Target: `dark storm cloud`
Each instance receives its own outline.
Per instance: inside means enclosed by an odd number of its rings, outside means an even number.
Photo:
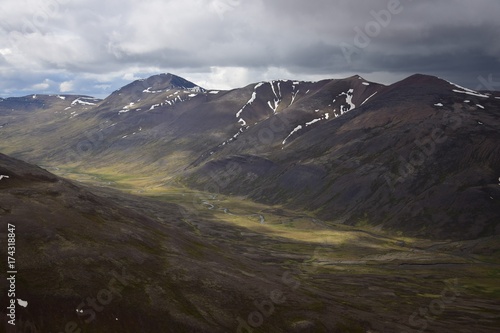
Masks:
[[[0,90],[2,94],[22,94],[41,87],[53,92],[81,92],[103,96],[134,78],[168,70],[210,87],[228,88],[266,79],[283,77],[301,79],[340,77],[358,73],[374,81],[390,82],[416,72],[438,75],[474,88],[479,76],[499,75],[500,45],[498,17],[500,2],[495,0],[468,1],[464,0],[415,1],[409,0],[323,0],[303,1],[295,0],[251,1],[237,0],[143,1],[121,0],[100,1],[42,0],[5,0],[0,11]]]

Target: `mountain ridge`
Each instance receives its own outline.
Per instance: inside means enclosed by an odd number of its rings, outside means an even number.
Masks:
[[[368,81],[357,75],[342,79],[330,79],[313,82],[286,80],[265,81],[226,91],[209,91],[172,74],[162,74],[133,82],[102,100],[58,100],[53,112],[40,105],[29,115],[8,110],[8,105],[0,101],[0,112],[9,125],[2,127],[0,148],[11,155],[49,166],[108,173],[111,165],[114,173],[147,174],[156,185],[178,183],[199,189],[213,188],[214,179],[224,178],[223,186],[216,184],[215,188],[225,194],[237,194],[265,203],[290,205],[313,211],[323,219],[354,224],[366,221],[371,224],[428,237],[471,238],[498,233],[494,216],[499,214],[496,193],[494,172],[498,167],[500,154],[493,144],[499,120],[499,100],[495,93],[480,93],[432,76],[417,74],[387,86]],[[439,210],[435,205],[448,199],[435,197],[435,203],[422,198],[398,202],[397,197],[411,198],[410,193],[424,193],[430,186],[437,194],[455,176],[453,183],[463,183],[454,188],[459,198],[465,188],[477,188],[488,195],[472,195],[478,207],[489,207],[476,222],[469,222],[474,232],[464,226],[455,231],[453,225],[468,214],[460,208],[448,209],[448,215],[435,222],[426,211]],[[23,126],[31,128],[42,140],[29,138]],[[487,178],[467,176],[482,169]],[[405,211],[414,205],[423,206],[418,213]],[[434,181],[426,184],[416,181],[417,175]],[[468,135],[479,138],[471,144]],[[454,156],[462,148],[467,153]],[[442,174],[435,180],[435,169]],[[478,147],[480,140],[489,144]]]

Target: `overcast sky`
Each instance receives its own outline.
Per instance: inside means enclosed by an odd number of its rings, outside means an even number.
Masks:
[[[389,84],[415,73],[433,74],[471,88],[494,86],[499,90],[500,72],[500,0],[399,0],[368,0],[124,0],[2,0],[0,4],[0,96],[19,96],[35,93],[75,93],[103,97],[133,80],[164,72],[174,73],[209,89],[224,89],[240,87],[258,81],[273,79],[315,80],[325,78],[340,78],[358,74],[373,81]]]

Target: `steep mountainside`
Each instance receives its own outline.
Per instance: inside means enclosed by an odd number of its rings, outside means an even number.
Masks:
[[[417,75],[382,90],[368,102],[341,118],[320,123],[310,130],[302,121],[283,116],[274,122],[289,122],[296,126],[291,137],[281,142],[284,134],[274,131],[275,139],[269,141],[266,149],[255,148],[243,141],[234,145],[231,150],[191,172],[188,183],[197,187],[209,186],[216,179],[224,179],[220,191],[249,197],[263,202],[282,203],[301,209],[316,211],[319,216],[326,219],[346,221],[351,224],[366,223],[403,231],[409,234],[440,238],[475,238],[499,233],[500,199],[499,177],[500,173],[500,106],[498,99],[459,88],[437,78]],[[271,118],[247,133],[256,137],[273,127]]]

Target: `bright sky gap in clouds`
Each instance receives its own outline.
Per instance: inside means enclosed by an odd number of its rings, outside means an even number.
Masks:
[[[184,77],[208,89],[226,89],[240,87],[254,82],[278,78],[308,80],[346,77],[357,73],[376,82],[391,83],[414,73],[423,73],[439,76],[467,87],[487,89],[485,82],[500,81],[500,0],[309,0],[186,0],[182,1],[158,0],[133,1],[127,0],[2,0],[0,14],[0,96],[20,96],[35,93],[75,93],[103,97],[133,80],[164,72],[170,72]]]

